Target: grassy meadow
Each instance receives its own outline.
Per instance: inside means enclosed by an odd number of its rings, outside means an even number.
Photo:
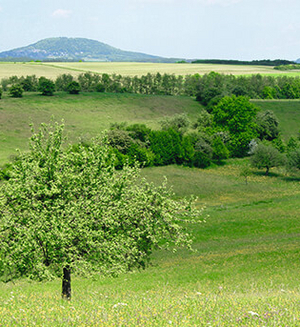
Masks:
[[[57,280],[45,283],[30,282],[23,280],[12,283],[0,284],[0,326],[191,326],[300,326],[300,315],[299,244],[300,227],[298,221],[300,210],[300,186],[298,177],[288,175],[282,171],[272,171],[271,176],[266,177],[260,172],[254,170],[246,185],[244,179],[239,176],[240,168],[248,162],[244,160],[229,160],[226,165],[204,170],[179,167],[174,166],[144,169],[141,175],[159,185],[165,175],[173,186],[173,190],[178,197],[194,194],[199,196],[197,205],[206,205],[205,216],[206,222],[187,226],[194,238],[194,252],[179,249],[176,253],[161,251],[153,253],[152,265],[144,271],[136,271],[114,278],[85,279],[78,277],[73,279],[73,297],[70,302],[62,301],[60,297],[61,282]]]
[[[153,253],[151,266],[145,270],[129,272],[116,278],[100,277],[91,279],[73,276],[72,285],[72,298],[71,302],[60,300],[61,280],[42,283],[26,280],[4,283],[0,283],[0,326],[203,326],[300,326],[300,223],[300,176],[291,174],[283,169],[272,169],[267,178],[262,171],[253,169],[247,183],[240,173],[248,163],[247,159],[228,159],[223,166],[200,169],[175,166],[145,168],[141,172],[141,176],[157,185],[162,184],[165,175],[173,189],[175,198],[193,195],[197,196],[196,207],[207,207],[197,223],[186,226],[194,238],[193,251],[180,249],[176,252],[157,251]],[[128,94],[84,93],[77,96],[59,92],[52,97],[44,97],[34,93],[25,93],[23,98],[10,98],[6,92],[0,102],[0,165],[6,163],[9,156],[15,153],[15,148],[26,149],[28,137],[30,133],[29,123],[34,123],[37,128],[40,122],[48,122],[52,116],[55,121],[65,120],[67,135],[71,143],[80,137],[88,138],[97,134],[114,122],[144,123],[155,129],[164,116],[185,112],[191,120],[197,117],[200,106],[194,99],[186,97],[152,96]],[[277,101],[252,101],[264,110],[271,108],[279,118],[284,139],[299,132],[300,101]],[[43,70],[45,64],[32,63]],[[14,67],[23,67],[22,64],[10,64]],[[88,65],[92,71],[92,63],[82,63]],[[79,64],[67,63],[69,67]],[[61,74],[63,68],[56,68]]]
[[[131,94],[87,93],[83,93],[74,96],[63,92],[57,93],[52,97],[45,97],[38,94],[30,92],[24,94],[23,98],[11,98],[6,94],[0,101],[0,165],[8,161],[9,156],[15,154],[16,148],[23,149],[27,147],[30,134],[29,124],[33,123],[37,128],[41,122],[49,122],[52,117],[56,121],[65,120],[67,135],[70,142],[78,141],[79,137],[84,138],[89,138],[98,134],[105,129],[108,129],[111,123],[128,121],[130,123],[144,123],[153,128],[158,128],[160,120],[166,116],[171,116],[180,113],[185,113],[192,119],[196,118],[200,106],[194,99],[187,97],[155,96],[147,96]]]
[[[273,67],[263,66],[235,65],[202,64],[178,63],[151,63],[111,62],[78,62],[43,63],[34,62],[14,63],[0,62],[0,79],[9,77],[14,75],[18,76],[35,75],[38,77],[43,76],[54,79],[61,74],[71,74],[75,76],[87,72],[97,73],[118,74],[126,76],[136,76],[146,75],[148,72],[154,74],[158,72],[178,75],[185,75],[197,73],[201,75],[214,71],[218,73],[240,75],[248,75],[257,74],[279,76],[283,75],[288,76],[300,76],[300,71],[284,71],[274,70]]]

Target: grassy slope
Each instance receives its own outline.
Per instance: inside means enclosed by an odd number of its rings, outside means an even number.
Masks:
[[[194,247],[198,252],[193,253],[182,249],[176,253],[156,252],[153,257],[153,266],[144,271],[127,274],[114,279],[84,280],[80,278],[74,278],[73,283],[74,296],[71,303],[60,302],[60,281],[43,284],[20,282],[13,284],[0,285],[0,324],[21,326],[35,322],[39,325],[50,326],[88,325],[95,326],[165,326],[169,325],[184,326],[298,326],[300,310],[298,304],[300,299],[299,288],[299,239],[300,227],[298,223],[300,196],[299,179],[290,178],[276,171],[268,178],[257,172],[251,176],[247,186],[239,175],[241,165],[245,164],[246,160],[234,160],[225,166],[205,170],[185,168],[175,166],[144,169],[142,174],[156,184],[160,184],[165,174],[169,180],[178,196],[194,194],[199,195],[198,205],[207,204],[206,213],[210,215],[206,223],[188,226],[195,239]]]
[[[286,175],[283,171],[273,170],[271,176],[267,178],[260,172],[254,171],[247,186],[239,175],[241,167],[248,160],[232,160],[225,166],[203,170],[171,166],[145,169],[142,174],[156,184],[160,184],[166,175],[177,197],[193,194],[198,196],[197,206],[206,205],[207,222],[188,227],[195,239],[194,246],[196,253],[180,250],[176,254],[159,251],[153,254],[153,266],[144,271],[127,274],[115,279],[105,278],[94,280],[73,278],[73,299],[71,303],[60,302],[60,280],[42,284],[20,281],[15,284],[0,284],[0,325],[30,326],[34,324],[48,326],[96,325],[101,326],[164,326],[168,325],[183,326],[289,326],[299,326],[300,283],[299,278],[300,227],[298,221],[300,210],[300,178]],[[129,120],[133,122],[150,122],[154,128],[162,115],[185,111],[192,117],[198,111],[199,105],[191,99],[183,98],[106,94],[83,94],[78,97],[60,94],[52,98],[46,98],[32,94],[20,99],[5,98],[0,102],[1,148],[9,143],[13,147],[28,134],[27,121],[39,122],[47,120],[54,114],[56,119],[65,118],[70,137],[94,133],[108,126],[110,122]],[[298,102],[277,102],[256,103],[271,108],[279,116],[274,107],[282,108],[282,116],[286,118],[284,125],[287,132],[290,119],[297,120],[297,109],[292,105]]]
[[[299,132],[300,128],[300,100],[266,100],[262,101],[255,100],[251,101],[263,110],[270,110],[274,111],[280,122],[280,128],[284,137],[286,141],[292,136],[297,136]]]
[[[300,76],[300,71],[281,71],[275,70],[271,67],[263,66],[221,65],[207,64],[192,64],[140,63],[97,62],[69,63],[8,63],[0,62],[0,79],[14,75],[21,76],[32,75],[34,74],[39,77],[43,76],[54,79],[59,75],[65,73],[69,73],[73,75],[77,75],[84,72],[104,73],[113,74],[113,73],[132,76],[139,75],[144,75],[148,73],[157,73],[157,72],[179,75],[196,74],[194,73],[204,74],[213,71],[226,74],[243,75],[249,75],[259,73],[265,75],[274,75],[279,76],[283,75],[288,76]]]
[[[69,95],[65,93],[58,93],[52,97],[44,97],[37,94],[27,93],[23,98],[15,99],[5,96],[0,102],[0,164],[6,162],[8,157],[14,153],[16,148],[23,148],[27,146],[28,138],[30,134],[29,124],[34,123],[36,127],[42,122],[49,122],[52,116],[55,121],[65,120],[66,128],[70,141],[76,141],[80,137],[90,137],[96,135],[105,129],[109,128],[110,124],[115,122],[144,123],[154,128],[159,127],[159,122],[165,115],[172,115],[185,112],[192,119],[196,116],[200,106],[195,100],[187,97],[153,96],[146,96],[126,94],[113,94],[85,93],[78,95]]]

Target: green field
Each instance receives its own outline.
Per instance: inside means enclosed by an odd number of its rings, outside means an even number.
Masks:
[[[258,74],[279,76],[283,75],[288,76],[300,76],[300,71],[284,71],[274,70],[273,67],[263,66],[231,65],[201,64],[157,63],[134,63],[124,62],[120,63],[114,62],[103,62],[53,63],[33,63],[29,62],[23,63],[10,63],[0,62],[0,79],[14,75],[18,76],[35,75],[39,77],[43,76],[54,79],[61,74],[71,74],[75,76],[81,73],[88,72],[99,73],[118,74],[132,76],[138,76],[145,75],[150,72],[154,74],[158,72],[179,75],[185,75],[198,73],[202,75],[213,71],[226,74],[243,75]]]
[[[247,159],[228,159],[225,165],[202,170],[176,166],[148,168],[142,170],[141,174],[156,185],[161,184],[166,175],[177,197],[197,195],[197,207],[207,206],[204,215],[206,222],[186,226],[194,238],[194,252],[180,249],[176,252],[156,251],[153,255],[152,265],[146,270],[129,272],[116,278],[100,277],[92,279],[85,279],[77,276],[72,279],[73,297],[70,302],[62,301],[60,296],[61,280],[42,283],[22,280],[0,284],[0,326],[206,326],[300,326],[300,238],[300,175],[292,175],[283,169],[272,169],[267,178],[262,171],[253,169],[247,185],[240,175],[242,167],[248,163]],[[156,129],[162,116],[185,112],[192,121],[201,107],[193,98],[181,97],[99,93],[83,93],[77,96],[59,93],[52,97],[44,97],[34,93],[25,93],[23,98],[15,99],[5,94],[0,101],[0,164],[7,162],[9,156],[15,153],[14,148],[25,149],[30,131],[27,125],[32,122],[38,127],[39,122],[48,122],[52,117],[58,121],[64,118],[69,141],[75,141],[80,137],[88,138],[97,134],[114,122],[144,123]],[[252,101],[263,110],[272,109],[279,118],[284,139],[297,134],[300,109],[300,101]]]
[[[229,161],[226,166],[204,170],[171,166],[167,167],[144,169],[142,174],[155,183],[161,183],[164,175],[168,176],[169,183],[174,185],[176,196],[199,195],[198,205],[207,204],[206,212],[209,216],[204,223],[187,226],[195,238],[194,247],[198,252],[180,250],[175,254],[158,250],[153,256],[153,265],[144,271],[137,271],[115,278],[82,279],[78,277],[73,279],[73,297],[71,302],[61,301],[60,296],[60,280],[44,283],[29,282],[24,280],[0,285],[0,325],[7,326],[206,326],[300,326],[300,282],[299,278],[300,226],[298,222],[300,211],[300,195],[299,178],[284,176],[281,171],[276,171],[268,178],[254,171],[247,186],[239,175],[240,167],[245,164],[245,160]]]

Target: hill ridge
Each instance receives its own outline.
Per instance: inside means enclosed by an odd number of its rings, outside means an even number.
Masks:
[[[0,61],[28,61],[32,60],[51,61],[77,61],[81,60],[86,61],[134,61],[157,62],[161,62],[168,61],[168,59],[157,56],[147,54],[138,52],[126,51],[116,48],[96,40],[85,38],[53,37],[44,39],[24,47],[17,48],[0,53]]]

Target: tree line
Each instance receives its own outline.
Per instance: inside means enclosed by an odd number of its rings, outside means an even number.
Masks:
[[[204,105],[209,105],[213,106],[218,100],[225,96],[235,95],[238,96],[247,96],[253,99],[300,99],[300,77],[276,76],[263,76],[259,74],[248,76],[244,76],[226,75],[213,72],[203,75],[195,74],[186,76],[170,74],[161,74],[159,73],[133,77],[116,74],[97,74],[86,72],[75,77],[70,74],[63,74],[59,76],[53,81],[44,77],[39,78],[34,75],[26,76],[13,76],[1,79],[1,86],[3,91],[10,91],[16,87],[24,91],[29,92],[44,91],[45,85],[52,91],[43,95],[52,95],[56,91],[65,91],[71,93],[70,87],[75,94],[81,91],[88,92],[104,92],[145,94],[162,95],[173,95],[194,96]],[[15,96],[12,91],[11,96]]]

